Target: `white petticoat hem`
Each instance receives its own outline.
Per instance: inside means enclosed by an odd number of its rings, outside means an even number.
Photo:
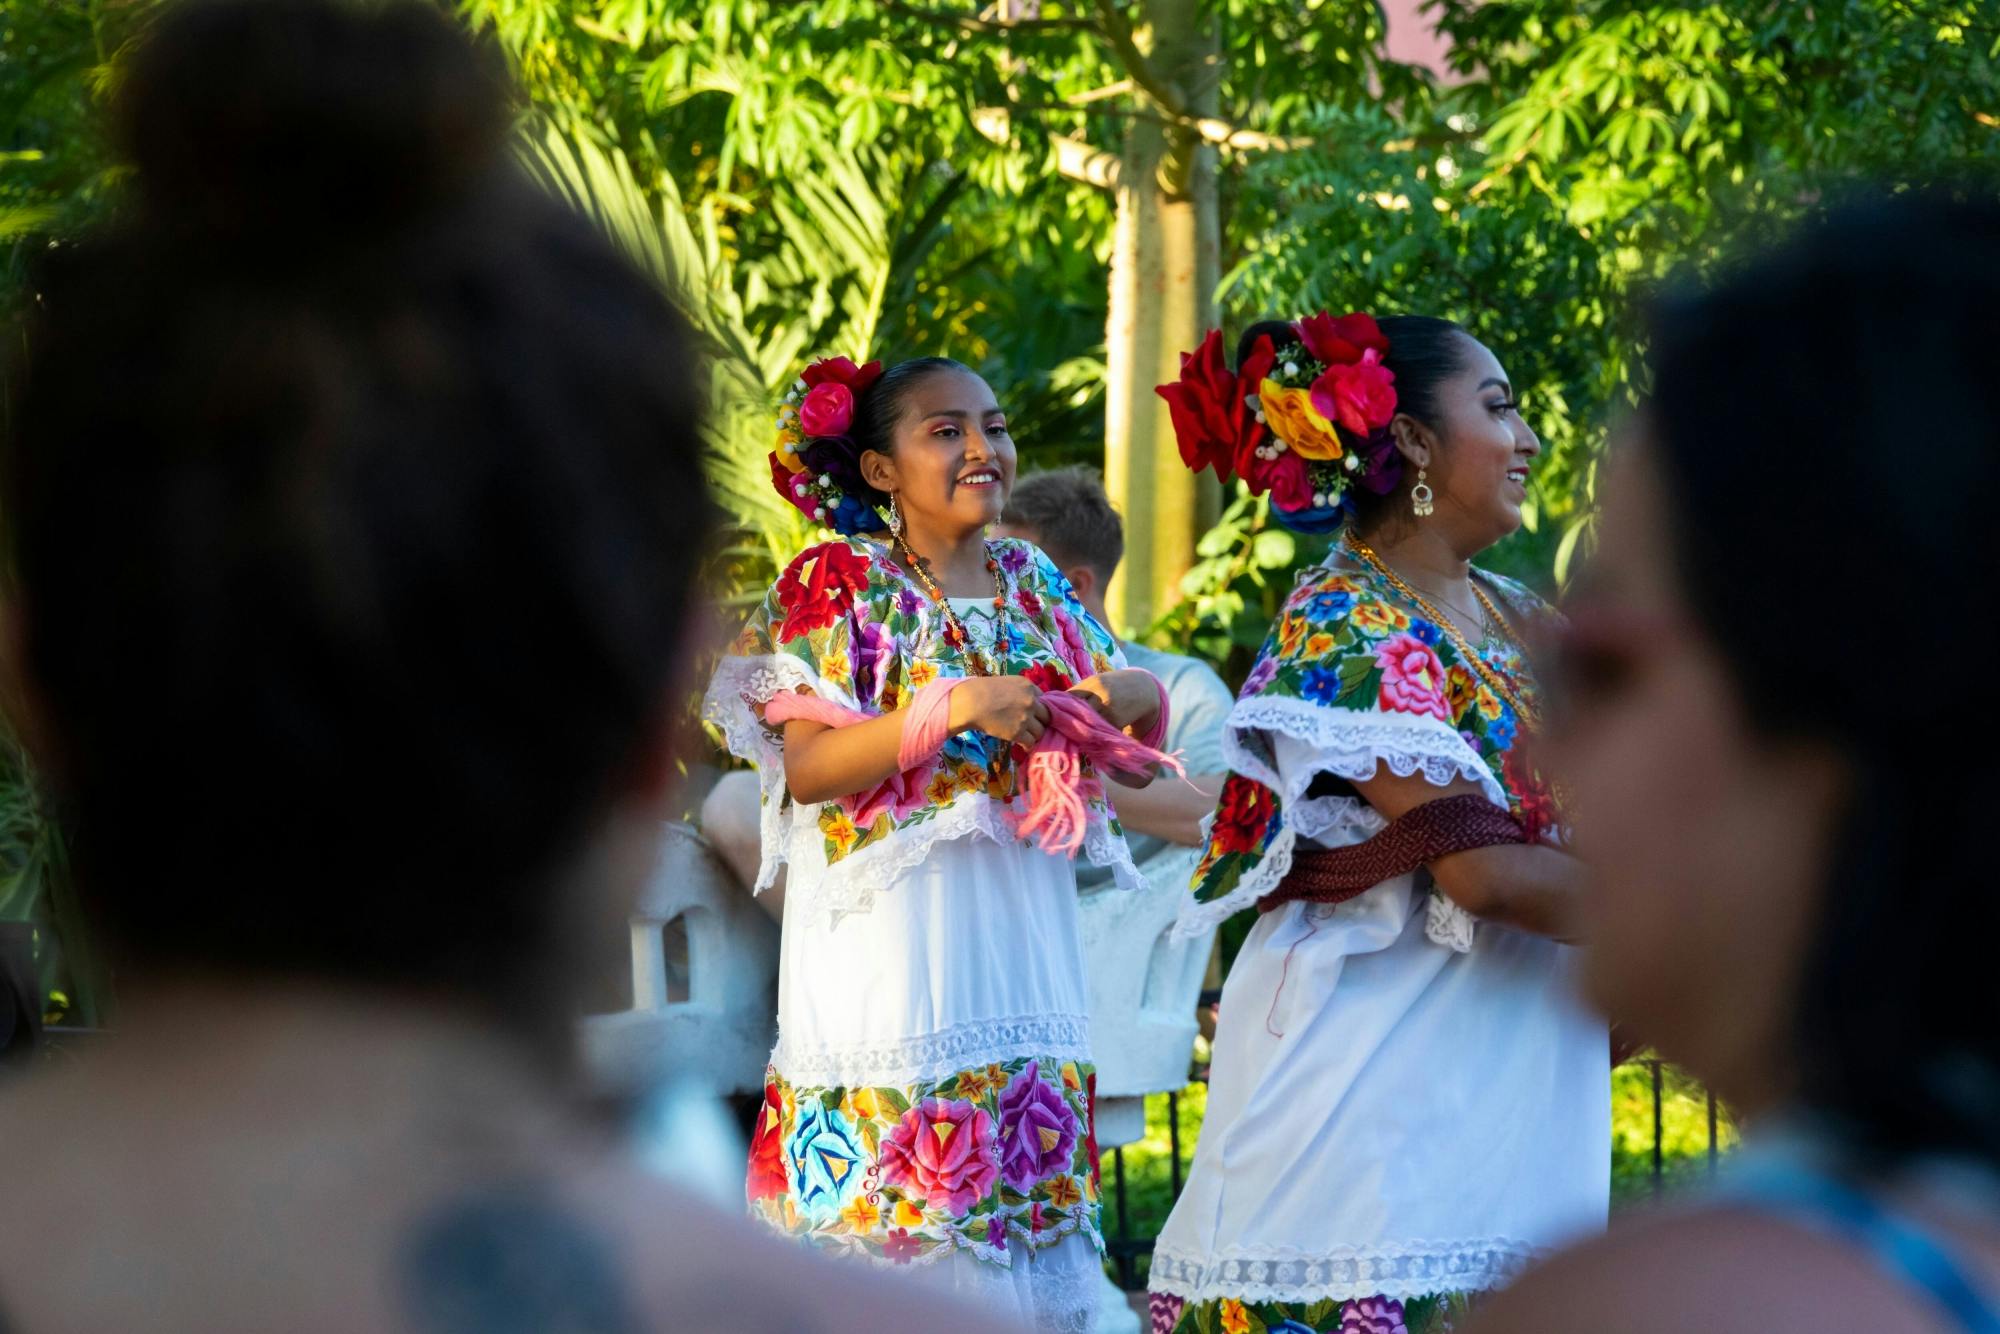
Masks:
[[[1416,1241],[1372,1247],[1337,1247],[1324,1254],[1289,1250],[1229,1251],[1217,1256],[1185,1255],[1157,1248],[1152,1260],[1148,1288],[1196,1303],[1232,1298],[1248,1303],[1343,1301],[1381,1295],[1399,1301],[1445,1292],[1482,1291],[1506,1285],[1549,1251],[1515,1239],[1493,1238],[1447,1243]]]

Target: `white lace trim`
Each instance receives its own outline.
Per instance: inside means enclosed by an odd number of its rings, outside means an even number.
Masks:
[[[1275,889],[1290,869],[1293,850],[1301,832],[1327,846],[1346,846],[1379,831],[1365,815],[1373,810],[1354,798],[1305,798],[1306,790],[1322,771],[1353,782],[1366,781],[1384,767],[1401,778],[1420,773],[1427,783],[1442,787],[1462,778],[1477,783],[1488,800],[1505,807],[1506,791],[1459,733],[1438,719],[1414,715],[1329,709],[1303,700],[1253,697],[1236,702],[1222,744],[1228,767],[1278,792],[1287,814],[1286,823],[1264,855],[1228,895],[1205,903],[1186,898],[1173,931],[1176,940],[1194,939]],[[1470,951],[1476,920],[1434,888],[1425,926],[1430,940],[1459,952]],[[1275,768],[1268,749],[1252,747],[1261,733],[1288,736],[1311,747],[1311,758],[1286,777]]]
[[[1490,1238],[1446,1243],[1415,1241],[1368,1247],[1336,1247],[1314,1254],[1283,1248],[1254,1251],[1232,1250],[1211,1258],[1155,1249],[1148,1288],[1195,1303],[1231,1298],[1250,1303],[1352,1300],[1378,1295],[1401,1301],[1438,1293],[1488,1290],[1508,1284],[1548,1250],[1511,1238]]]
[[[888,1043],[846,1044],[788,1044],[782,1032],[770,1060],[775,1070],[793,1085],[813,1087],[899,1086],[943,1078],[974,1066],[1017,1059],[1042,1058],[1089,1061],[1089,1017],[1081,1014],[1046,1014],[969,1022]]]
[[[980,792],[962,795],[928,821],[908,827],[829,866],[819,853],[818,806],[792,802],[783,784],[783,752],[750,707],[801,686],[848,708],[858,707],[852,697],[813,674],[804,664],[783,654],[758,657],[728,657],[719,664],[704,699],[703,717],[721,730],[730,752],[755,765],[759,773],[761,856],[755,891],[771,886],[781,866],[798,865],[786,892],[837,919],[843,913],[870,911],[877,891],[924,863],[937,842],[981,835],[1003,845],[1020,842],[1005,806]],[[1141,889],[1146,884],[1125,843],[1101,810],[1090,814],[1081,854],[1094,865],[1109,868],[1118,889]]]

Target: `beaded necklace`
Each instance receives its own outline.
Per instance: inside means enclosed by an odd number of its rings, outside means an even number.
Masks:
[[[911,548],[900,532],[891,536],[905,565],[941,612],[944,622],[945,640],[963,655],[974,676],[998,676],[995,665],[988,662],[978,649],[965,625],[952,608],[949,600],[929,572],[928,562]],[[1001,642],[1001,623],[1006,611],[1005,587],[999,564],[992,553],[990,544],[986,544],[986,566],[994,581],[995,593],[993,600],[996,627],[995,646],[997,652]]]
[[[1344,537],[1351,551],[1448,635],[1461,656],[1493,691],[1508,703],[1532,729],[1539,721],[1537,713],[1526,701],[1518,683],[1475,651],[1454,621],[1439,614],[1427,599],[1393,571],[1372,547],[1350,528]],[[1470,585],[1494,626],[1499,627],[1501,637],[1519,652],[1524,651],[1497,609],[1476,582]]]

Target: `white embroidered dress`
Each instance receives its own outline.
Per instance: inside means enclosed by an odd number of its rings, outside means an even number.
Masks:
[[[1188,1183],[1158,1241],[1148,1281],[1165,1319],[1190,1330],[1224,1301],[1260,1306],[1259,1318],[1295,1329],[1340,1330],[1345,1313],[1368,1317],[1392,1301],[1498,1287],[1550,1247],[1604,1223],[1609,1187],[1608,1049],[1605,1028],[1572,1000],[1572,949],[1467,916],[1417,873],[1394,878],[1337,907],[1293,902],[1260,915],[1232,966],[1222,995],[1205,1119]],[[1386,770],[1443,784],[1463,777],[1534,826],[1547,811],[1511,755],[1519,722],[1433,627],[1409,614],[1370,573],[1338,554],[1301,577],[1232,714],[1224,752],[1232,770],[1178,930],[1202,931],[1275,889],[1298,846],[1341,847],[1368,839],[1386,823],[1344,785]],[[1533,616],[1540,605],[1516,584],[1491,581],[1516,616]],[[1517,656],[1492,659],[1524,678]]]
[[[964,662],[943,642],[941,618],[874,544],[855,539],[806,552],[774,593],[717,673],[706,706],[736,752],[760,764],[765,797],[765,882],[788,865],[776,1045],[750,1168],[751,1209],[771,1224],[833,1252],[921,1273],[1034,1329],[1090,1329],[1101,1268],[1089,1036],[1074,863],[1015,837],[1010,822],[1019,799],[1007,748],[971,733],[954,739],[932,774],[903,795],[806,807],[788,801],[782,786],[782,734],[762,724],[760,706],[781,689],[802,687],[868,713],[899,707],[930,674],[964,675]],[[1000,543],[1009,614],[997,619],[990,599],[954,601],[978,646],[1010,672],[1037,672],[1051,688],[1119,663],[1114,643],[1084,612],[1046,558],[1024,544]],[[1094,800],[1086,850],[1134,882],[1137,877],[1102,799]]]

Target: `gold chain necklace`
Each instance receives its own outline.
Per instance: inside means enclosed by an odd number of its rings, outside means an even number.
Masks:
[[[1454,622],[1438,613],[1427,599],[1403,579],[1353,529],[1344,535],[1349,549],[1448,635],[1461,656],[1487,686],[1508,703],[1520,717],[1532,727],[1538,722],[1538,715],[1526,701],[1517,685],[1475,651]],[[1520,647],[1497,610],[1480,587],[1473,582],[1472,590],[1505,639],[1520,652]]]
[[[900,533],[892,534],[894,543],[906,566],[940,610],[944,620],[946,641],[963,654],[973,675],[985,677],[999,674],[979,651],[964,623],[952,608],[948,598],[929,573],[927,562],[912,549]],[[1006,606],[1005,586],[999,565],[988,544],[986,548],[986,567],[994,579],[995,649],[999,650]]]

